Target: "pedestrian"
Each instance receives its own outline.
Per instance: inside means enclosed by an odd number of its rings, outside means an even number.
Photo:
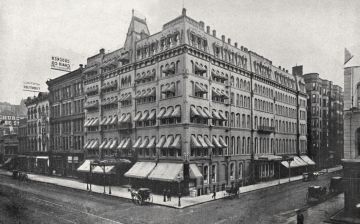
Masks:
[[[165,188],[163,191],[163,201],[166,202],[166,197],[167,193]]]
[[[297,224],[304,224],[304,216],[301,211],[302,210],[298,210],[297,213]]]
[[[216,199],[216,191],[214,190],[213,192],[212,199]]]
[[[167,200],[170,201],[171,201],[171,192],[169,188],[167,191]]]

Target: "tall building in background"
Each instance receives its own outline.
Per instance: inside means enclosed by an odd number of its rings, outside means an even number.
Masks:
[[[78,69],[56,78],[47,81],[49,91],[50,115],[50,145],[49,149],[50,163],[50,169],[53,174],[67,176],[76,176],[75,172],[79,162],[83,159],[83,154],[84,132],[83,128],[84,122],[84,110],[83,106],[85,97],[83,89],[83,85],[82,64]]]
[[[218,37],[215,29],[211,32],[210,27],[187,16],[185,8],[181,15],[165,24],[160,32],[150,34],[145,20],[133,15],[123,48],[107,53],[102,48],[98,54],[88,58],[84,71],[84,89],[86,94],[85,111],[85,140],[86,159],[77,171],[89,173],[91,161],[108,162],[106,174],[117,173],[116,181],[131,179],[132,185],[152,187],[154,191],[161,191],[165,188],[171,188],[173,193],[178,191],[178,183],[182,186],[183,192],[199,195],[213,191],[224,190],[227,186],[253,183],[276,178],[279,174],[288,175],[288,167],[294,173],[300,173],[303,167],[314,164],[312,160],[306,156],[307,149],[306,126],[306,99],[305,83],[302,76],[292,74],[280,66],[274,66],[272,61],[222,36]],[[124,163],[129,161],[134,164],[127,172]],[[93,173],[103,173],[101,167],[93,167]],[[294,161],[288,163],[289,158]]]
[[[318,168],[324,168],[332,166],[336,164],[340,164],[342,156],[343,146],[343,95],[341,87],[333,84],[332,81],[321,79],[318,73],[309,73],[303,75],[306,85],[306,89],[308,96],[307,104],[308,108],[307,112],[308,128],[308,148],[310,157],[317,162]]]
[[[45,174],[49,174],[49,155],[50,125],[50,121],[49,117],[50,113],[49,100],[49,94],[46,92],[40,92],[37,96],[33,97],[29,97],[25,102],[27,109],[27,137],[26,135],[27,143],[25,149],[20,150],[22,155],[27,155],[27,170],[39,173]]]

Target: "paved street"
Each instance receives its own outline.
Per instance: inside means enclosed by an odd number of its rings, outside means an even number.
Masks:
[[[243,194],[237,199],[223,199],[179,210],[160,206],[137,206],[125,199],[121,199],[107,196],[97,195],[92,195],[86,192],[82,192],[46,184],[30,182],[31,183],[20,183],[4,176],[0,176],[0,223],[34,223],[291,223],[295,214],[295,209],[305,207],[306,203],[305,197],[308,185],[316,184],[323,185],[328,184],[330,175],[336,174],[321,175],[316,182],[304,182],[300,181]]]

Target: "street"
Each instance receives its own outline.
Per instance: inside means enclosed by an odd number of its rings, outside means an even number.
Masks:
[[[242,194],[237,199],[221,199],[179,210],[167,207],[150,205],[140,206],[134,204],[130,201],[103,195],[92,194],[51,185],[33,182],[27,183],[19,182],[5,176],[0,176],[0,223],[105,223],[288,223],[295,214],[295,209],[306,207],[306,194],[308,185],[329,185],[329,176],[337,174],[327,174],[319,177],[318,181],[306,182],[300,181]]]

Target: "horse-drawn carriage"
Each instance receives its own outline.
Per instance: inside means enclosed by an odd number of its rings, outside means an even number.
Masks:
[[[17,170],[13,170],[13,171],[12,175],[13,179],[18,179],[20,181],[27,181],[29,180],[28,175],[24,172]]]
[[[239,193],[239,187],[241,186],[236,185],[234,186],[230,186],[226,187],[225,192],[226,190],[226,196],[231,197],[229,198],[233,198],[236,197]]]
[[[311,202],[317,202],[325,200],[327,195],[327,189],[326,187],[316,186],[310,186],[309,185],[308,190],[306,197],[308,203]]]
[[[316,180],[318,177],[319,173],[315,172],[306,172],[308,173],[303,173],[303,181],[307,181]]]
[[[147,202],[152,202],[153,200],[150,189],[148,188],[141,188],[136,191],[136,190],[129,188],[128,190],[131,194],[131,196],[133,203],[141,205]]]

